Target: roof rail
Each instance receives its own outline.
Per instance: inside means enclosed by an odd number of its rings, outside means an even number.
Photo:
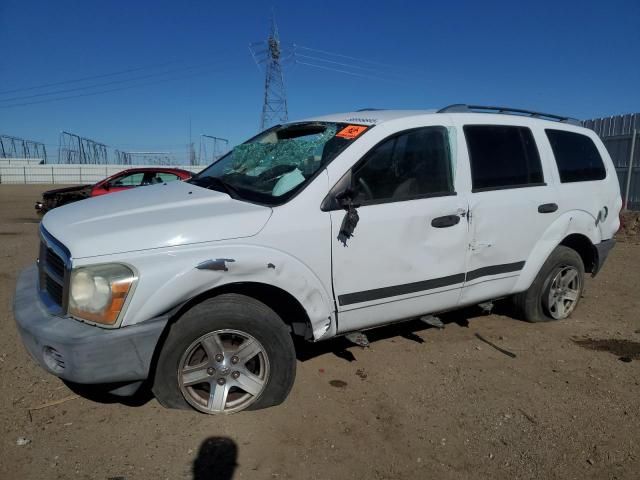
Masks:
[[[376,108],[362,108],[355,111],[357,112],[374,111],[380,111],[384,109]]]
[[[460,104],[453,104],[438,110],[438,113],[462,113],[467,112],[488,113],[513,114],[562,122],[580,126],[582,126],[582,122],[577,119],[569,117],[521,109],[505,107],[487,106]]]

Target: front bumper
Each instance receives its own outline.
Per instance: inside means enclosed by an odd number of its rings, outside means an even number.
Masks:
[[[106,329],[82,323],[73,319],[58,317],[50,314],[41,302],[38,287],[37,269],[35,265],[22,271],[18,279],[14,301],[14,315],[18,329],[25,347],[38,364],[47,371],[61,378],[76,383],[93,384],[140,381],[148,377],[153,354],[161,334],[168,321],[168,316],[159,317],[135,325],[113,329]]]

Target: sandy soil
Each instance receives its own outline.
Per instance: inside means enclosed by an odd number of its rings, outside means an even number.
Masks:
[[[640,212],[634,211],[626,211],[621,216],[621,227],[618,233],[617,237],[619,241],[640,244]]]
[[[38,221],[32,205],[45,186],[0,186],[0,420],[0,479],[226,479],[230,478],[273,479],[458,479],[462,478],[637,479],[640,471],[640,363],[637,359],[640,336],[640,247],[634,242],[619,243],[600,276],[588,282],[585,297],[574,316],[569,321],[531,325],[498,314],[483,315],[475,310],[448,314],[444,331],[415,322],[371,332],[369,349],[350,346],[340,339],[300,348],[297,380],[289,399],[277,408],[223,417],[211,417],[192,412],[165,410],[148,393],[123,402],[88,392],[77,398],[64,383],[40,369],[28,356],[18,337],[10,309],[17,272],[36,259]],[[517,356],[513,359],[476,338],[476,333]],[[62,403],[37,409],[49,402],[67,399]],[[606,342],[575,343],[587,339]],[[19,437],[30,443],[17,446]]]

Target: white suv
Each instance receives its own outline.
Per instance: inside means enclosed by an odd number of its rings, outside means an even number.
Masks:
[[[14,305],[15,319],[28,351],[47,371],[77,383],[105,384],[116,394],[131,394],[147,379],[161,404],[170,407],[191,407],[208,414],[263,408],[283,402],[292,386],[297,368],[292,336],[317,341],[386,324],[510,296],[522,318],[534,322],[568,318],[580,299],[585,273],[597,274],[613,244],[621,205],[617,176],[609,155],[596,134],[568,118],[513,109],[456,105],[437,111],[395,111],[369,110],[325,116],[274,127],[237,147],[188,182],[173,182],[86,200],[50,211],[42,220],[39,262],[20,275]]]

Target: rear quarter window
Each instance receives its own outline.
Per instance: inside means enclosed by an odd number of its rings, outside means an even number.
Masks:
[[[164,172],[158,172],[156,177],[159,177],[162,182],[169,182],[178,180],[181,177],[179,177],[175,174]]]
[[[595,144],[590,137],[577,133],[559,130],[547,129],[546,134],[549,140],[557,165],[562,183],[602,180],[606,177],[606,172],[603,161]]]
[[[471,167],[473,192],[481,191],[542,185],[544,184],[542,168],[536,144],[530,129],[525,127],[500,125],[467,125],[463,127],[469,153]]]

